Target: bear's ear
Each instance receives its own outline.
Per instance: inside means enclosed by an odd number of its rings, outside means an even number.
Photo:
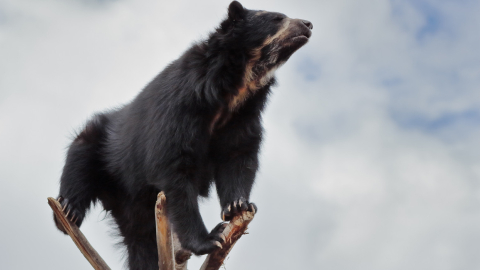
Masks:
[[[229,6],[228,11],[228,18],[232,21],[236,21],[241,20],[243,19],[245,14],[245,10],[243,6],[237,1],[233,1]]]

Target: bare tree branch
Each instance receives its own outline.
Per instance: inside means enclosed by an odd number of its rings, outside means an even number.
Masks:
[[[54,213],[57,218],[61,223],[78,248],[93,267],[94,269],[99,270],[110,270],[110,268],[95,250],[90,244],[83,234],[76,225],[68,220],[65,215],[59,202],[52,197],[48,197],[48,203],[52,209]]]
[[[226,239],[222,249],[217,250],[209,255],[204,262],[200,270],[218,270],[221,266],[229,253],[238,239],[244,234],[247,229],[248,225],[254,217],[255,213],[253,212],[243,211],[241,214],[234,217],[227,226],[223,232]]]

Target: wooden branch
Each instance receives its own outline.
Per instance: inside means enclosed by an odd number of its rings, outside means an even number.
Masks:
[[[163,192],[160,192],[157,197],[157,201],[155,206],[156,226],[157,247],[159,260],[158,262],[160,270],[175,270],[174,252],[173,241],[171,232],[167,216],[166,209],[166,198]]]
[[[182,249],[177,236],[171,230],[167,215],[166,202],[166,198],[163,192],[160,192],[157,197],[155,208],[157,238],[157,245],[159,261],[159,270],[187,270],[187,262],[192,253],[189,251]]]
[[[243,211],[241,214],[234,217],[227,226],[223,232],[223,237],[224,235],[226,240],[222,248],[208,255],[202,266],[199,270],[218,270],[221,266],[229,253],[238,239],[244,234],[247,229],[248,225],[254,217],[255,213],[253,212]]]
[[[85,257],[96,270],[110,270],[109,266],[105,262],[90,244],[87,240],[83,234],[76,225],[67,219],[63,211],[60,203],[52,197],[48,197],[48,202],[58,220],[59,220],[65,229],[76,245]]]

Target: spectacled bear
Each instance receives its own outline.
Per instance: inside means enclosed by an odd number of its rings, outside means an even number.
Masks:
[[[206,228],[199,213],[198,196],[208,196],[210,186],[215,183],[222,209],[221,216],[224,221],[229,221],[238,211],[257,211],[256,206],[250,202],[250,193],[258,166],[258,154],[262,136],[261,112],[264,108],[270,88],[275,82],[274,71],[288,60],[295,51],[307,43],[311,35],[312,23],[302,19],[292,19],[280,13],[245,9],[239,2],[234,1],[229,5],[227,17],[207,39],[192,46],[183,55],[168,66],[145,87],[134,100],[119,109],[96,114],[76,137],[69,147],[60,182],[59,199],[68,218],[80,226],[91,204],[100,201],[116,222],[128,253],[128,264],[130,269],[158,269],[155,222],[153,207],[160,190],[166,193],[169,218],[183,248],[198,255],[210,253],[221,246],[224,240],[219,236],[224,227],[221,223],[209,233]],[[57,228],[65,232],[61,224],[56,220]]]

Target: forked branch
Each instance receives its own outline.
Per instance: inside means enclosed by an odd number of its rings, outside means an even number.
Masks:
[[[160,270],[186,270],[187,260],[191,257],[191,252],[180,248],[181,246],[175,234],[171,231],[166,213],[166,198],[163,192],[159,192],[157,202],[155,209],[157,226],[157,244],[159,252],[159,262]],[[222,249],[220,249],[208,255],[200,270],[218,270],[238,239],[245,233],[248,225],[256,214],[253,212],[244,211],[239,215],[235,216],[226,227],[223,232],[223,235],[226,239]]]
[[[166,202],[166,198],[163,192],[158,194],[155,210],[157,237],[157,244],[159,259],[159,270],[186,270],[188,260],[191,256],[191,252],[181,248],[181,245],[175,233],[171,230],[167,215]],[[236,242],[244,233],[256,213],[245,211],[239,215],[235,216],[225,228],[223,234],[226,240],[222,248],[208,255],[200,270],[218,270],[221,266]],[[48,202],[55,215],[84,256],[96,270],[111,270],[105,262],[90,244],[83,234],[76,225],[66,218],[60,203],[56,199],[49,197]]]

